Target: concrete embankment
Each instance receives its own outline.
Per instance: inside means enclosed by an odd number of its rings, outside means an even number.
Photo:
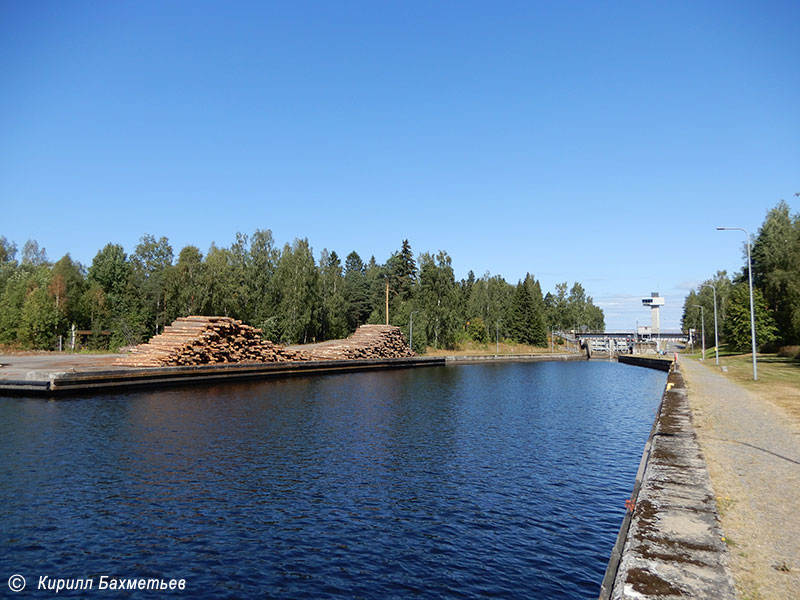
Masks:
[[[405,358],[311,361],[271,363],[235,363],[172,367],[122,367],[113,365],[113,355],[106,359],[106,364],[84,365],[76,358],[72,367],[68,358],[61,355],[31,357],[29,361],[33,368],[25,369],[25,360],[17,359],[18,364],[0,369],[0,394],[50,396],[91,393],[112,390],[125,390],[146,387],[159,387],[281,378],[296,376],[330,374],[372,370],[425,367],[483,362],[531,362],[563,360],[586,360],[581,354],[543,354],[539,355],[462,356],[434,357],[421,356]]]
[[[118,390],[145,387],[162,387],[176,385],[215,383],[246,380],[270,379],[297,376],[385,369],[392,369],[444,365],[444,358],[434,357],[414,357],[412,358],[265,363],[234,363],[179,367],[127,368],[123,367],[111,368],[69,369],[56,371],[45,369],[28,372],[24,379],[0,379],[0,394],[35,395],[54,395],[97,392],[112,389]]]
[[[564,361],[586,361],[586,355],[582,353],[575,353],[557,354],[552,354],[497,355],[456,355],[446,356],[445,359],[448,365],[453,365],[477,363],[508,362],[541,362]]]
[[[626,355],[622,354],[617,356],[618,362],[632,365],[645,367],[668,372],[671,370],[672,363],[671,359],[648,356],[636,355]]]
[[[728,567],[729,555],[720,527],[715,501],[705,462],[694,429],[683,377],[679,369],[674,368],[670,373],[659,411],[643,454],[630,503],[602,585],[600,599],[634,599],[676,597],[721,600],[735,599],[734,583]]]

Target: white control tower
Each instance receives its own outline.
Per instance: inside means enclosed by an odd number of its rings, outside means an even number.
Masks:
[[[642,298],[642,305],[651,307],[651,334],[658,334],[660,330],[660,307],[665,305],[665,299],[659,296],[658,292],[652,292],[650,297]]]

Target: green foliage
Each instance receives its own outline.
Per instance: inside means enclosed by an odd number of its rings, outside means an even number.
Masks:
[[[471,319],[467,325],[467,336],[474,341],[481,343],[488,343],[489,339],[489,335],[487,327],[482,318],[478,316]]]
[[[11,242],[4,236],[0,236],[0,264],[4,264],[14,262],[17,250],[17,245]]]
[[[545,346],[547,342],[547,334],[545,308],[539,283],[528,273],[525,279],[517,285],[511,300],[511,309],[509,314],[508,329],[511,339],[519,343],[537,346]]]
[[[408,300],[411,296],[413,286],[415,282],[417,271],[416,263],[408,240],[403,240],[401,248],[398,252],[392,254],[387,262],[386,269],[389,286],[393,293],[402,300]]]
[[[68,337],[70,327],[98,332],[111,330],[111,348],[145,341],[177,317],[193,314],[217,314],[237,318],[261,328],[266,338],[292,344],[344,337],[366,322],[382,323],[386,320],[385,295],[389,286],[389,321],[409,332],[413,313],[415,348],[452,348],[467,338],[483,343],[511,335],[522,342],[545,345],[547,328],[555,323],[592,322],[592,303],[578,283],[567,298],[566,284],[543,299],[540,283],[529,275],[515,287],[498,275],[477,277],[470,271],[467,278],[456,282],[450,257],[446,252],[422,253],[416,260],[407,239],[382,265],[372,256],[366,265],[355,251],[349,253],[343,265],[336,252],[323,249],[318,265],[306,238],[276,249],[270,230],[256,230],[252,237],[238,232],[229,248],[212,243],[205,256],[196,246],[185,246],[175,259],[168,238],[143,234],[130,257],[119,244],[110,243],[97,253],[87,270],[67,255],[54,264],[48,263],[46,254],[33,239],[26,242],[19,265],[16,261],[16,245],[0,236],[0,342],[43,348],[54,348],[59,335]],[[89,338],[90,347],[106,347],[106,337],[96,335]]]
[[[760,347],[774,343],[789,345],[800,344],[800,215],[791,215],[787,202],[781,201],[776,207],[768,211],[764,221],[753,241],[751,255],[756,304],[757,340]],[[748,271],[746,250],[743,254],[745,261],[741,272],[734,279],[735,287],[724,271],[705,282],[716,285],[718,314],[722,340],[742,351],[750,350]],[[693,306],[699,304],[704,307],[705,317],[706,344],[713,343],[713,291],[702,285],[695,290],[691,290],[684,303],[683,328],[696,327],[700,331],[699,310]],[[742,285],[747,293],[742,292]]]
[[[788,203],[781,201],[775,208],[769,211],[760,229],[752,247],[752,258],[754,285],[761,289],[775,319],[781,341],[786,342],[800,340],[800,215],[790,216]]]
[[[203,255],[196,246],[186,246],[180,252],[176,264],[166,271],[165,284],[165,303],[167,307],[169,322],[180,316],[195,315],[201,313],[208,302],[208,291],[204,284],[207,279],[205,275],[206,266],[203,260]]]
[[[347,314],[344,287],[344,277],[341,263],[335,251],[330,253],[325,249],[321,253],[319,284],[320,284],[319,295],[321,299],[321,339],[338,339],[346,336],[348,332],[347,323]]]
[[[292,245],[286,244],[281,255],[275,275],[277,288],[280,292],[279,316],[280,320],[281,341],[289,343],[307,343],[315,340],[319,325],[318,320],[320,313],[318,302],[318,274],[311,249],[307,239],[296,239]]]
[[[53,298],[48,291],[47,286],[48,272],[42,272],[37,274],[23,304],[21,312],[21,319],[18,334],[18,339],[24,347],[53,349],[56,344],[59,321],[59,315]]]
[[[371,305],[369,297],[369,288],[366,278],[365,265],[357,252],[353,251],[347,257],[345,262],[344,283],[344,298],[347,324],[349,331],[354,331],[359,326],[367,322],[371,311]]]
[[[426,344],[438,348],[455,348],[457,335],[461,329],[456,302],[457,296],[451,257],[441,250],[434,258],[431,254],[421,253],[419,260],[420,268],[418,298],[417,304],[420,314],[420,333]]]
[[[751,328],[749,287],[747,283],[742,282],[732,287],[725,326],[726,342],[736,350],[742,352],[751,351]],[[754,288],[754,305],[756,336],[757,347],[760,348],[775,341],[777,328],[774,319],[768,310],[764,296],[758,288]]]

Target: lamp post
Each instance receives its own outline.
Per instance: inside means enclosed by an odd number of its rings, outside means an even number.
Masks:
[[[738,227],[717,227],[716,230],[736,230],[744,232],[746,236],[747,244],[748,273],[749,277],[750,308],[751,326],[752,359],[753,369],[753,380],[758,380],[757,373],[756,340],[754,309],[754,303],[752,277],[751,253],[750,246],[750,234],[746,229]]]
[[[713,292],[714,314],[715,347],[715,362],[718,367],[719,364],[719,355],[718,348],[719,344],[718,337],[718,331],[717,308],[716,290],[715,285],[709,283],[701,284],[701,287],[706,286],[711,287]]]
[[[692,306],[700,308],[701,312],[701,328],[702,356],[701,360],[705,360],[705,349],[704,326],[704,307],[698,304]]]
[[[413,353],[413,314],[418,311],[411,311],[410,316],[409,338],[409,348]]]
[[[499,321],[500,320],[496,321],[496,356],[499,355]]]

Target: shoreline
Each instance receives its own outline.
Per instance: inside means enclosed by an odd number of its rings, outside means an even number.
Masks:
[[[54,396],[97,393],[112,390],[126,391],[133,389],[253,380],[386,369],[408,368],[489,362],[539,362],[587,360],[582,354],[537,354],[533,355],[497,355],[416,357],[406,358],[313,361],[270,363],[224,363],[194,366],[162,367],[130,367],[114,366],[113,361],[116,355],[82,355],[86,358],[70,360],[64,355],[24,357],[0,356],[0,394],[30,396]]]

